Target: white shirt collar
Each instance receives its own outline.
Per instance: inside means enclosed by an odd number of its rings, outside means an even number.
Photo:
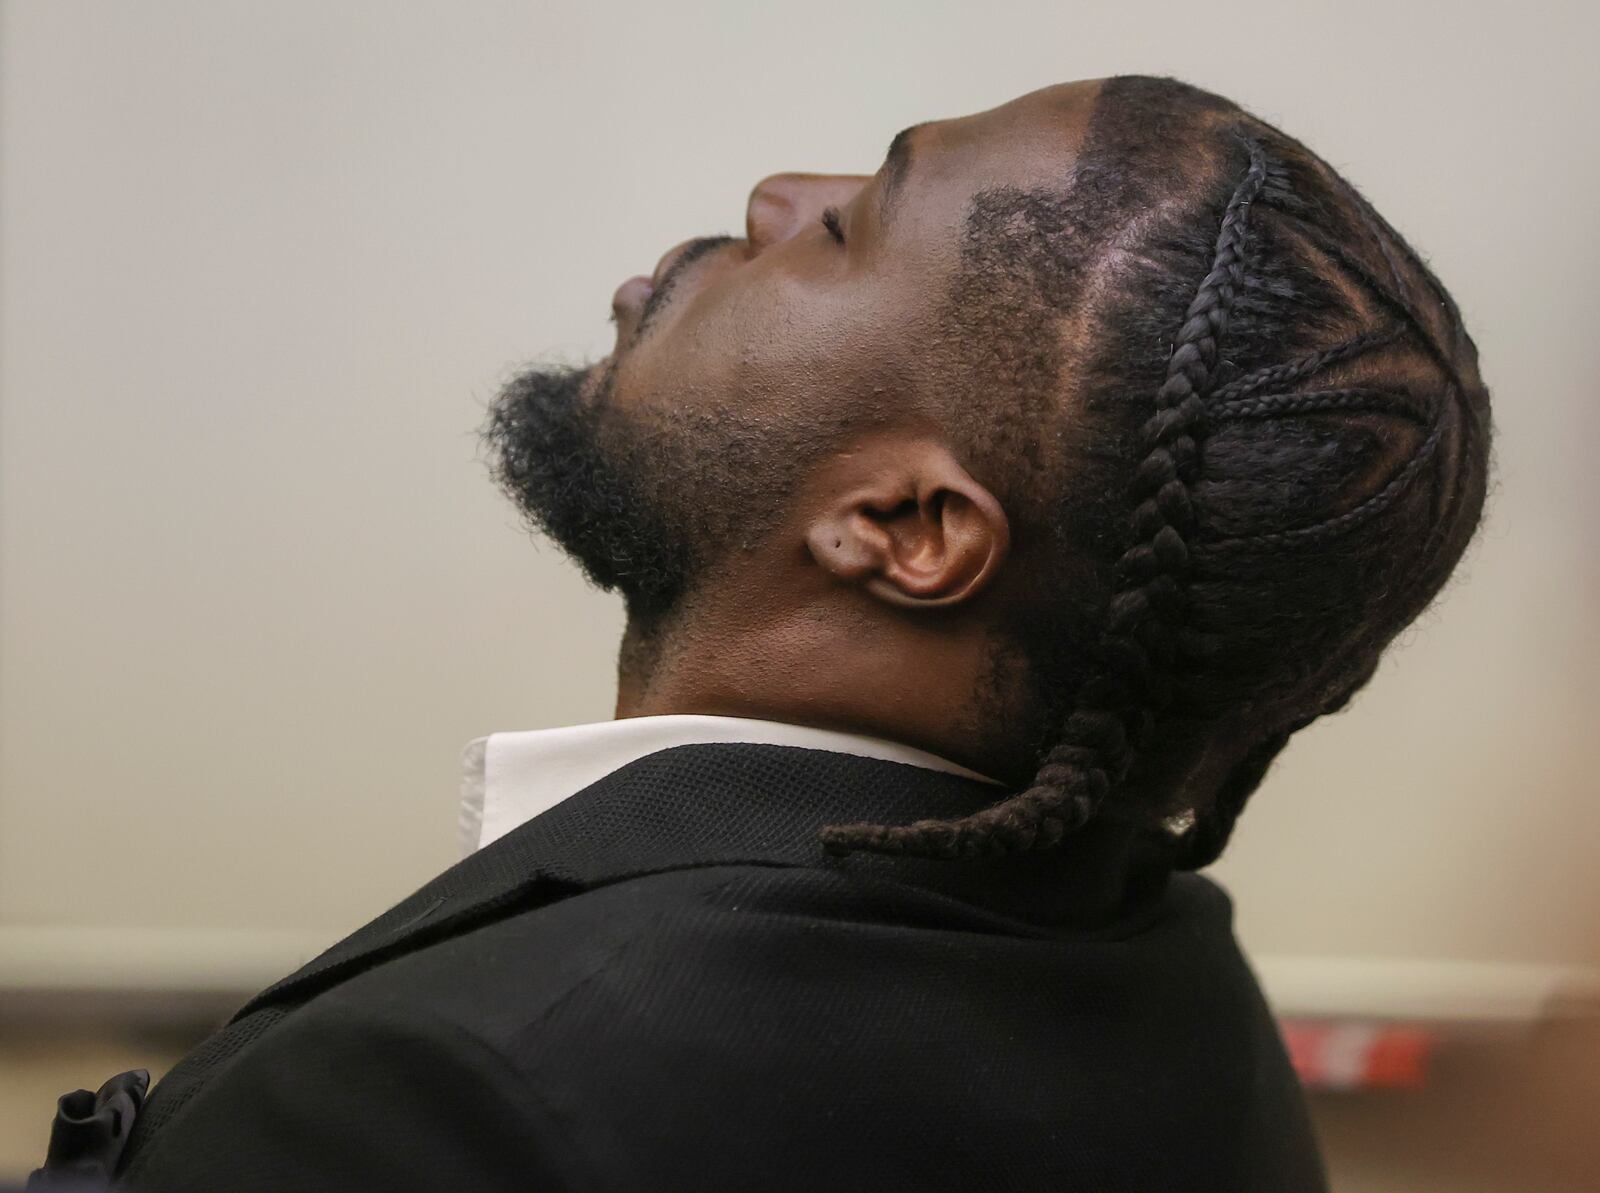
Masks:
[[[824,750],[907,764],[993,783],[991,779],[938,756],[902,744],[866,736],[765,720],[699,715],[661,715],[540,730],[497,733],[471,741],[464,750],[459,837],[463,856],[478,850],[617,769],[647,755],[676,746],[711,743],[759,743]]]

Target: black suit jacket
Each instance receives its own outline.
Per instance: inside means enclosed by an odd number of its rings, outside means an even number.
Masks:
[[[1048,855],[964,863],[823,853],[814,835],[821,823],[962,815],[994,801],[995,788],[920,768],[826,752],[762,745],[700,745],[667,750],[626,766],[473,855],[251,1002],[160,1082],[134,1125],[121,1175],[134,1190],[223,1192],[316,1190],[872,1190],[1315,1191],[1325,1187],[1299,1089],[1257,986],[1232,937],[1228,898],[1205,878],[1169,874],[1160,841],[1107,821]]]

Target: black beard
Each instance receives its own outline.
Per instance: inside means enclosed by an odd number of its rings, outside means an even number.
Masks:
[[[623,594],[633,629],[649,637],[689,599],[717,563],[754,549],[784,518],[799,481],[819,458],[835,449],[861,417],[818,412],[765,416],[751,413],[750,402],[721,401],[696,407],[666,395],[624,405],[612,400],[613,367],[608,365],[585,368],[537,368],[514,377],[491,403],[482,441],[492,451],[491,474],[531,524],[569,554],[597,586]]]
[[[535,368],[513,378],[492,402],[481,439],[491,451],[490,472],[531,524],[575,560],[592,582],[606,591],[617,590],[624,596],[630,619],[648,627],[677,605],[698,573],[702,558],[688,526],[651,497],[652,486],[640,473],[650,455],[631,439],[625,420],[606,417],[612,374],[608,368],[588,401],[582,394],[595,373],[593,368]]]

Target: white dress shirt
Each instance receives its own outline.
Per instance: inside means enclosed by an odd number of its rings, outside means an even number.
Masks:
[[[991,783],[996,781],[926,751],[873,737],[764,720],[702,715],[659,715],[540,730],[497,733],[471,741],[462,753],[463,773],[459,833],[463,857],[478,850],[617,769],[647,755],[676,746],[711,743],[759,743],[830,751],[912,765]]]

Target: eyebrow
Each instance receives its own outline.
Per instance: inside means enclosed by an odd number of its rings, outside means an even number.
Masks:
[[[895,136],[889,145],[882,169],[884,177],[879,199],[880,219],[887,221],[891,213],[892,207],[911,166],[911,139],[923,125],[917,124],[904,129]]]

